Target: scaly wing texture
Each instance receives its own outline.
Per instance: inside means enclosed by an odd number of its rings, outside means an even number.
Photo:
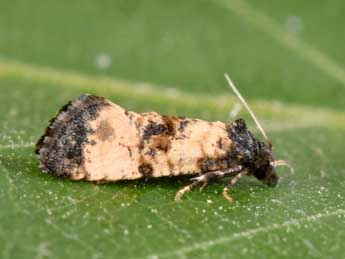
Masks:
[[[141,114],[127,111],[123,108],[101,97],[85,94],[63,106],[56,117],[51,119],[45,133],[36,144],[36,152],[39,156],[40,162],[40,167],[43,171],[59,177],[77,180],[100,181],[134,180],[132,179],[203,173],[216,170],[223,170],[233,166],[238,162],[236,156],[236,145],[229,136],[227,125],[221,122],[210,122],[203,120],[172,116],[161,115],[154,112]],[[236,123],[229,126],[236,128]]]
[[[344,1],[290,1],[228,0],[201,1],[197,0],[155,1],[33,1],[1,1],[0,19],[0,258],[288,258],[342,258],[345,250],[344,214],[345,208],[344,134],[345,130],[344,99],[345,92],[344,81],[345,54],[344,49]],[[222,184],[212,184],[202,192],[190,192],[180,204],[173,201],[176,191],[189,182],[188,178],[163,178],[102,185],[79,181],[63,181],[42,173],[38,168],[37,155],[33,153],[34,145],[54,113],[66,102],[86,92],[103,96],[132,111],[156,111],[162,114],[173,114],[209,120],[232,121],[229,115],[238,112],[237,100],[231,96],[223,76],[223,72],[228,72],[260,120],[274,144],[276,159],[287,159],[295,169],[294,175],[282,167],[277,170],[282,180],[275,189],[267,188],[254,179],[243,179],[229,192],[235,200],[231,205],[221,197]],[[242,108],[238,115],[251,121]]]

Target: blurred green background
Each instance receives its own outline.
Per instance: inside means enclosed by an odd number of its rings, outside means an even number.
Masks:
[[[345,64],[344,2],[339,0],[306,2],[300,1],[214,0],[168,1],[149,0],[137,1],[33,1],[0,1],[0,258],[258,258],[339,258],[344,256],[345,174],[343,155],[345,132]],[[216,120],[230,121],[237,117],[244,117],[255,133],[259,135],[246,111],[240,107],[227,86],[223,76],[224,72],[228,72],[259,117],[273,141],[277,157],[289,160],[295,168],[295,173],[280,168],[281,181],[277,188],[270,189],[251,179],[243,179],[232,191],[235,202],[230,204],[221,197],[222,183],[212,184],[201,193],[196,191],[187,195],[180,204],[173,201],[176,190],[188,183],[188,178],[125,182],[103,185],[81,182],[61,181],[41,173],[37,167],[37,158],[33,153],[34,143],[43,132],[47,122],[65,102],[85,92],[104,96],[130,110],[150,111]]]

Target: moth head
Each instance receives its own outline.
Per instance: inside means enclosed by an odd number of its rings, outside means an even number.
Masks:
[[[273,153],[273,146],[271,141],[253,112],[245,100],[241,95],[237,89],[235,85],[227,74],[224,75],[229,85],[250,114],[258,128],[261,133],[266,141],[266,143],[259,141],[256,143],[258,144],[254,149],[255,154],[253,159],[254,161],[250,163],[250,173],[255,175],[257,179],[261,180],[261,181],[270,186],[274,186],[278,183],[279,179],[275,171],[275,167],[280,166],[288,166],[292,172],[293,169],[286,161],[282,160],[275,160]]]
[[[276,186],[279,180],[279,178],[277,174],[276,173],[275,169],[269,162],[258,167],[254,172],[254,174],[257,179],[261,181],[265,184],[272,187]]]
[[[268,147],[265,143],[261,142],[260,143],[259,151],[259,155],[255,163],[253,173],[256,178],[266,184],[270,186],[276,186],[279,180],[279,178],[276,172],[275,168],[279,166],[287,166],[293,173],[293,169],[287,161],[283,160],[275,160],[273,153],[272,146],[273,145],[268,145]]]
[[[271,145],[267,145],[263,142],[259,142],[258,149],[258,154],[257,158],[253,167],[253,173],[256,178],[261,181],[265,184],[272,187],[276,186],[279,180],[279,178],[275,170],[275,167],[273,163],[274,159],[274,156],[272,151],[272,147]]]

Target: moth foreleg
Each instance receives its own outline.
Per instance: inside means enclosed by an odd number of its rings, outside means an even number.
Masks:
[[[195,182],[186,186],[181,189],[176,193],[175,200],[178,201],[180,200],[184,193],[191,191],[193,188],[201,184],[202,184],[201,189],[201,190],[207,185],[210,180],[217,179],[224,177],[232,176],[236,175],[243,170],[243,166],[239,165],[222,171],[213,171],[205,173],[197,177],[191,178],[191,180]]]
[[[244,170],[242,171],[241,171],[231,179],[231,180],[223,189],[223,197],[230,202],[234,201],[233,200],[232,197],[228,194],[229,188],[233,186],[240,178],[247,174],[247,172],[248,171]]]

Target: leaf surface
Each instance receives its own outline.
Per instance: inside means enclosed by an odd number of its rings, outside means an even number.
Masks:
[[[4,3],[0,11],[0,230],[0,258],[279,258],[340,258],[344,250],[345,189],[343,148],[345,135],[344,84],[342,80],[344,53],[336,54],[323,26],[321,37],[313,26],[320,25],[319,17],[309,13],[306,3],[261,5],[260,1],[213,1],[136,2],[114,1],[80,3],[38,1],[35,5],[22,1]],[[235,202],[229,204],[221,195],[223,183],[212,183],[202,192],[196,191],[186,194],[182,202],[176,203],[173,198],[177,190],[189,183],[188,177],[168,178],[122,182],[101,185],[85,182],[63,181],[42,173],[37,166],[37,157],[33,152],[34,144],[58,109],[69,100],[87,92],[104,96],[129,110],[148,111],[214,120],[231,121],[230,113],[238,102],[230,93],[222,76],[224,72],[229,72],[263,124],[268,134],[272,138],[277,158],[287,160],[294,166],[294,173],[282,167],[277,170],[282,179],[276,188],[269,188],[251,178],[242,179],[230,192]],[[302,29],[296,34],[283,22],[291,16],[285,9],[302,20]],[[321,21],[335,29],[330,34],[334,39],[343,15],[335,19]],[[257,136],[262,138],[243,108],[236,117],[244,117]],[[327,4],[328,14],[344,5],[340,0]],[[312,8],[315,13],[326,8],[320,3]],[[276,36],[290,34],[279,41]],[[345,43],[339,37],[338,47]]]

